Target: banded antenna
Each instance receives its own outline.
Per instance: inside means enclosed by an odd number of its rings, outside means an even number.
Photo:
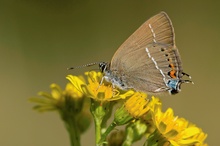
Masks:
[[[74,67],[70,67],[66,69],[68,70],[77,69],[79,68],[88,67],[101,63],[99,62],[95,62],[91,63],[79,66]]]

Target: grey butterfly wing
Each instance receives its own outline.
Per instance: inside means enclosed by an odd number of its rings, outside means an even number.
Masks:
[[[133,88],[139,91],[150,92],[162,92],[167,90],[166,83],[165,85],[164,79],[168,76],[165,75],[167,71],[167,67],[161,67],[165,65],[169,65],[170,64],[163,60],[164,58],[160,55],[164,55],[164,51],[157,51],[163,47],[168,49],[166,50],[175,50],[175,40],[174,30],[171,21],[168,16],[164,11],[152,17],[148,20],[131,35],[119,48],[114,55],[111,62],[110,68],[113,74],[121,79],[128,88]],[[178,56],[179,56],[178,51],[176,51]],[[171,52],[171,58],[173,55]],[[157,67],[155,64],[156,61]]]
[[[156,67],[154,62],[149,57],[144,48],[142,49],[144,50],[136,52],[136,55],[134,55],[128,56],[129,60],[129,61],[134,60],[133,64],[129,64],[125,63],[124,64],[122,68],[125,68],[118,72],[122,72],[124,73],[121,73],[123,82],[126,84],[127,88],[131,88],[137,90],[137,91],[150,92],[154,92],[152,93],[159,92],[163,92],[167,90],[166,85],[163,79],[165,79],[164,78],[161,73]],[[139,53],[139,56],[135,56],[138,55]]]
[[[136,61],[133,65],[129,65],[129,69],[125,72],[124,80],[127,84],[129,88],[133,88],[140,91],[149,92],[162,92],[166,91],[170,89],[166,84],[167,83],[169,79],[177,79],[182,78],[179,76],[182,76],[182,71],[181,62],[179,58],[179,54],[177,49],[170,45],[166,44],[154,43],[152,43],[147,45],[143,52],[139,51],[142,52],[139,57],[133,55],[130,59],[135,58]],[[133,78],[132,81],[128,79]],[[125,67],[128,68],[128,66]],[[150,59],[145,59],[148,58]],[[135,76],[130,76],[133,75]]]

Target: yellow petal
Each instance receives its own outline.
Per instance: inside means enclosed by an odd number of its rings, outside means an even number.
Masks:
[[[82,88],[81,89],[82,85],[86,85],[85,84],[80,78],[76,76],[69,75],[66,77],[76,88],[76,89],[82,93],[83,93]]]

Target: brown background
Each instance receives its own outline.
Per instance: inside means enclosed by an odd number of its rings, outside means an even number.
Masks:
[[[183,117],[201,127],[205,132],[209,134],[207,141],[210,145],[218,145],[219,126],[220,120],[219,114],[220,110],[219,86],[220,76],[220,11],[219,7],[220,3],[216,0],[210,1],[205,3],[199,0],[189,1],[181,1],[167,0],[166,2],[157,0],[141,0],[137,1],[131,0],[112,0],[110,3],[102,0],[65,0],[61,1],[55,0],[0,0],[0,82],[1,86],[0,91],[0,146],[69,146],[69,141],[68,136],[65,130],[62,122],[59,118],[57,113],[51,113],[39,114],[31,110],[33,105],[27,101],[29,97],[37,96],[37,91],[50,91],[48,86],[52,83],[56,83],[64,87],[67,82],[65,76],[69,74],[81,74],[89,68],[79,70],[67,71],[65,67],[84,64],[96,61],[109,61],[116,50],[126,38],[146,20],[155,14],[163,10],[167,12],[172,20],[176,34],[176,42],[180,52],[184,65],[184,71],[191,75],[195,85],[185,84],[182,87],[182,92],[176,96],[161,97],[164,109],[171,106],[179,117]],[[92,126],[89,131],[82,136],[82,145],[94,145],[94,132]]]

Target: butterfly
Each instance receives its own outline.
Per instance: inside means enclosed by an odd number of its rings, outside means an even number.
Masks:
[[[134,89],[134,90],[149,93],[163,93],[167,92],[171,94],[175,94],[181,92],[181,83],[194,83],[190,80],[185,80],[181,78],[185,75],[191,78],[191,76],[183,71],[180,55],[175,43],[175,37],[174,28],[170,19],[168,15],[164,12],[161,12],[156,15],[150,18],[135,31],[118,49],[113,56],[111,62],[98,62],[92,63],[77,67],[72,67],[67,69],[82,68],[80,67],[90,66],[98,64],[100,69],[104,74],[103,78],[101,82],[102,83],[104,79],[109,82],[111,82],[115,88],[115,86],[123,90]]]
[[[193,83],[193,81],[181,79],[185,75],[191,78],[188,74],[183,71],[180,55],[175,43],[175,35],[173,26],[171,21],[168,15],[164,12],[160,12],[160,13],[154,16],[149,19],[143,24],[122,44],[114,54],[110,63],[106,62],[100,62],[99,65],[100,70],[104,73],[104,79],[112,84],[123,90],[133,89],[137,91],[145,92],[150,93],[159,93],[168,92],[171,94],[175,94],[181,91],[180,87],[182,83]]]

